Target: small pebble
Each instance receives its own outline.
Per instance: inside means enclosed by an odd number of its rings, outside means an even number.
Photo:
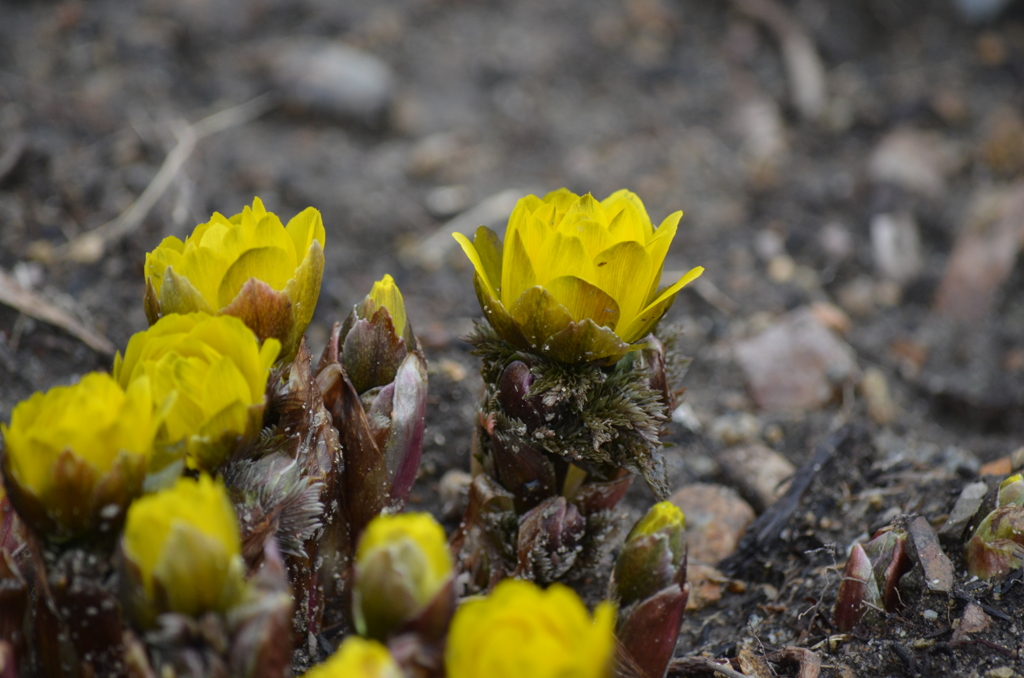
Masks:
[[[756,336],[737,342],[734,349],[737,362],[745,374],[749,390],[758,405],[767,411],[786,412],[813,410],[835,398],[839,386],[857,373],[857,367],[853,350],[834,332],[824,325],[810,308],[805,307],[793,311]]]
[[[760,419],[754,415],[747,412],[739,412],[720,416],[711,423],[710,430],[710,436],[721,441],[726,445],[732,445],[757,439],[760,434],[762,426]]]
[[[682,403],[673,411],[671,417],[672,421],[681,425],[692,432],[698,433],[704,428],[694,409],[689,403]]]
[[[688,547],[688,558],[695,563],[715,564],[734,552],[746,528],[755,519],[755,512],[740,496],[735,490],[721,485],[698,483],[682,487],[669,500],[682,510],[686,519],[686,532]]]
[[[779,453],[761,444],[752,444],[723,450],[718,456],[722,475],[744,495],[756,510],[763,511],[783,495],[788,487],[788,480],[794,475],[796,468],[788,459]]]

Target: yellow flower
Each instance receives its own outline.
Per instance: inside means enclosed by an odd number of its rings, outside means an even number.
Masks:
[[[154,396],[151,381],[146,378],[138,379],[125,390],[109,375],[101,373],[86,374],[76,385],[55,387],[45,393],[37,393],[14,408],[10,425],[0,425],[5,441],[4,467],[11,499],[28,523],[55,538],[66,538],[98,527],[106,531],[117,527],[129,502],[140,493],[161,415],[154,403],[162,403],[162,398]]]
[[[186,442],[190,464],[194,467],[212,471],[217,469],[237,447],[239,436],[256,434],[261,424],[267,380],[280,346],[276,339],[267,339],[261,346],[253,332],[237,318],[194,313],[186,315],[173,314],[164,317],[147,330],[136,334],[129,341],[123,359],[119,352],[115,359],[114,378],[125,387],[142,377],[148,377],[157,401],[172,395],[176,396],[159,435],[159,441],[166,443]]]
[[[137,585],[133,607],[141,623],[148,626],[157,614],[169,611],[196,616],[208,611],[226,611],[241,599],[244,589],[244,569],[237,518],[223,485],[202,474],[197,481],[181,477],[173,487],[138,499],[129,507],[122,543],[131,581]]]
[[[206,224],[200,224],[184,242],[175,237],[168,237],[145,258],[146,285],[145,307],[151,325],[167,314],[201,311],[212,315],[221,313],[239,317],[263,340],[272,336],[282,343],[282,360],[291,360],[312,317],[319,294],[324,263],[325,232],[320,213],[311,207],[298,214],[285,227],[275,214],[267,212],[259,198],[255,198],[252,205],[229,219],[216,212]]]
[[[453,568],[452,561],[443,529],[431,515],[426,513],[379,515],[370,522],[359,541],[355,561],[355,581],[353,589],[353,608],[356,627],[360,634],[382,640],[413,619],[429,605],[448,583]]]
[[[607,602],[598,606],[592,619],[578,596],[570,589],[556,584],[544,591],[528,581],[504,580],[497,585],[490,597],[467,601],[456,611],[449,634],[445,660],[448,678],[605,678],[611,674],[615,608]]]
[[[463,234],[454,235],[474,265],[477,294],[488,321],[501,337],[518,348],[537,352],[566,363],[598,361],[613,362],[630,350],[630,344],[646,336],[669,307],[680,289],[703,273],[702,267],[694,268],[666,290],[658,291],[663,263],[683,212],[674,212],[655,230],[639,197],[626,190],[617,191],[603,201],[560,188],[541,199],[531,194],[518,202],[509,219],[504,245],[491,230],[480,226],[472,244]]]
[[[348,636],[334,654],[323,663],[314,667],[304,674],[304,678],[404,678],[403,673],[393,659],[385,646],[375,641],[362,639],[357,636]]]

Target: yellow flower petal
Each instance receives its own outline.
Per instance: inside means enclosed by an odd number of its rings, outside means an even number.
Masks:
[[[305,257],[314,240],[320,243],[321,248],[325,247],[326,237],[321,213],[313,207],[308,207],[290,220],[285,229],[294,242],[295,250],[298,262]]]
[[[251,278],[260,279],[267,283],[275,290],[280,291],[284,288],[294,272],[294,267],[290,266],[291,254],[278,247],[260,247],[245,251],[233,262],[225,273],[218,290],[217,307],[222,308],[230,304],[246,282]]]
[[[705,269],[699,266],[692,269],[674,284],[663,292],[658,298],[643,309],[635,320],[625,329],[621,335],[624,341],[632,342],[646,335],[661,316],[679,291],[685,286],[700,276]]]
[[[477,275],[485,287],[489,296],[496,300],[500,299],[494,283],[489,277],[487,268],[485,267],[480,255],[475,247],[463,233],[454,233],[453,236],[458,242],[473,265]]]
[[[571,276],[560,276],[547,282],[544,287],[569,313],[576,323],[589,318],[599,325],[614,329],[620,317],[619,306],[614,299],[597,287],[577,277]]]
[[[159,612],[170,611],[197,616],[206,611],[223,611],[236,602],[243,586],[244,567],[241,562],[241,547],[237,518],[223,485],[204,474],[196,480],[181,477],[173,487],[138,499],[129,509],[121,546],[128,561],[137,568],[145,594]],[[164,595],[157,596],[157,586]]]
[[[613,219],[621,212],[626,211],[631,222],[640,226],[639,232],[644,235],[640,242],[647,242],[653,234],[653,228],[651,220],[640,198],[634,193],[626,189],[620,189],[601,202],[609,214],[609,219]]]
[[[259,425],[251,420],[253,410],[262,410],[271,365],[281,347],[276,339],[268,339],[261,347],[252,331],[240,320],[231,316],[209,316],[205,314],[172,315],[163,318],[146,331],[138,333],[130,339],[124,357],[115,360],[114,373],[118,382],[127,387],[144,376],[151,380],[154,402],[163,403],[175,393],[161,433],[166,442],[188,441],[190,451],[200,449],[211,451],[210,459],[191,459],[192,464],[204,468],[222,462],[233,449],[237,436],[254,435]],[[212,454],[217,446],[225,449]]]
[[[563,188],[539,198],[529,195],[518,202],[506,229],[504,247],[488,229],[480,230],[474,247],[463,236],[456,236],[475,267],[477,293],[488,320],[503,339],[521,349],[536,350],[549,357],[568,362],[599,360],[612,362],[628,352],[628,343],[650,330],[664,312],[675,294],[687,281],[682,281],[662,295],[657,294],[663,263],[675,235],[681,212],[671,214],[655,229],[640,198],[628,190],[617,191],[601,202],[589,194],[579,196]],[[590,290],[590,285],[611,299],[610,303]],[[617,337],[605,336],[609,327]],[[617,319],[613,319],[612,307],[617,307]]]
[[[570,324],[573,320],[568,310],[554,299],[553,295],[541,286],[535,286],[529,288],[512,303],[509,311],[521,334],[533,349],[545,352],[546,341],[557,332]]]
[[[647,292],[655,273],[650,255],[640,243],[633,241],[624,241],[610,247],[596,256],[594,261],[597,273],[596,284],[603,290],[617,295],[615,299],[619,309],[619,323],[624,326],[629,324],[641,310],[647,300]]]
[[[479,255],[487,279],[495,286],[500,286],[502,277],[502,263],[503,247],[500,238],[490,229],[485,226],[478,226],[474,238],[473,245]],[[495,290],[500,293],[500,289]]]
[[[560,188],[545,195],[542,201],[551,211],[549,225],[555,228],[574,204],[580,200],[580,196],[572,192],[565,188]]]
[[[504,305],[508,308],[526,290],[537,284],[538,280],[533,263],[528,255],[519,232],[515,232],[505,244],[504,259],[502,270],[501,299]]]
[[[315,666],[305,673],[303,678],[403,678],[404,674],[395,662],[384,645],[372,640],[367,640],[354,635],[347,637],[335,653],[323,663]]]
[[[538,251],[530,258],[536,272],[536,282],[546,285],[549,280],[564,275],[575,276],[593,284],[597,279],[597,272],[594,262],[580,238],[560,231],[551,235]]]

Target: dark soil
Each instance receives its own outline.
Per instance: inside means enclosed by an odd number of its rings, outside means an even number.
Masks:
[[[56,2],[0,0],[0,156],[27,141],[0,182],[0,267],[122,346],[147,324],[142,306],[144,254],[168,234],[183,236],[214,211],[233,214],[256,195],[285,219],[311,204],[322,211],[327,229],[327,266],[317,313],[308,333],[316,356],[334,319],[341,319],[384,272],[395,276],[432,367],[427,443],[413,504],[440,513],[438,481],[450,468],[467,470],[470,435],[481,384],[465,337],[479,313],[468,263],[456,249],[434,270],[396,255],[439,229],[451,215],[508,188],[541,193],[563,186],[601,196],[625,186],[638,192],[656,221],[678,208],[686,211],[665,271],[703,265],[712,288],[683,292],[665,320],[684,327],[680,350],[693,358],[685,399],[702,425],[696,432],[674,423],[667,450],[672,485],[721,480],[715,454],[726,445],[717,424],[742,411],[757,416],[755,435],[800,466],[829,434],[848,422],[856,428],[855,442],[820,471],[779,538],[715,605],[687,616],[678,652],[730,659],[747,647],[760,656],[791,645],[820,652],[823,676],[980,676],[1002,666],[1024,674],[1018,657],[1024,620],[1020,579],[995,587],[967,583],[959,547],[946,548],[959,573],[955,596],[910,592],[904,609],[841,636],[831,628],[831,611],[847,548],[902,513],[919,513],[938,525],[982,465],[1024,445],[1024,271],[1018,266],[997,290],[993,310],[982,320],[960,327],[939,318],[931,307],[951,250],[978,196],[1007,187],[1024,168],[1024,131],[998,122],[1019,116],[1024,99],[1024,9],[1016,8],[991,25],[968,26],[945,1],[875,0],[785,2],[815,41],[827,69],[830,110],[822,122],[807,122],[791,107],[785,69],[774,36],[724,3],[683,0],[208,0],[101,0]],[[395,73],[394,97],[384,115],[366,117],[305,113],[287,101],[259,119],[204,139],[140,227],[93,264],[47,262],[45,252],[120,215],[151,182],[184,125],[273,89],[266,67],[279,40],[304,37],[340,39],[382,58]],[[839,304],[852,320],[845,334],[861,369],[881,369],[897,409],[887,425],[868,418],[862,391],[849,384],[832,404],[784,414],[758,410],[731,350],[734,342],[768,327],[789,310],[823,300]],[[0,421],[28,395],[112,364],[65,332],[0,305]],[[938,191],[917,191],[871,177],[868,157],[887,134],[902,127],[927,132],[951,159]],[[919,225],[922,267],[903,284],[884,283],[873,254],[869,223],[881,213],[910,213]],[[952,643],[952,628],[970,599],[983,603],[994,622],[988,630]],[[744,110],[764,102],[779,128],[763,153]],[[633,519],[654,501],[639,482],[623,504]],[[439,187],[466,199],[448,211],[436,207]]]

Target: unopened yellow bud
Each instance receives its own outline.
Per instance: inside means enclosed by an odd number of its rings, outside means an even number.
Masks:
[[[389,653],[386,647],[376,641],[363,639],[357,636],[348,636],[334,654],[323,663],[314,667],[304,674],[304,678],[404,678],[403,673]]]
[[[202,474],[197,481],[187,478],[180,478],[173,487],[141,498],[129,508],[122,544],[130,575],[138,578],[142,595],[138,606],[143,624],[149,622],[155,614],[170,611],[196,616],[208,611],[225,611],[239,601],[244,591],[244,570],[237,517],[223,485]]]
[[[391,275],[386,275],[374,284],[367,298],[372,300],[377,308],[386,308],[391,317],[397,335],[402,336],[407,322],[403,296]]]
[[[353,609],[357,628],[361,634],[382,640],[423,611],[445,587],[452,573],[452,561],[443,529],[428,513],[410,513],[379,516],[370,522],[359,542],[355,562],[355,580],[353,592]]]
[[[654,505],[648,512],[633,528],[627,540],[639,535],[649,535],[666,528],[685,528],[685,516],[679,508],[670,502],[664,501]]]

